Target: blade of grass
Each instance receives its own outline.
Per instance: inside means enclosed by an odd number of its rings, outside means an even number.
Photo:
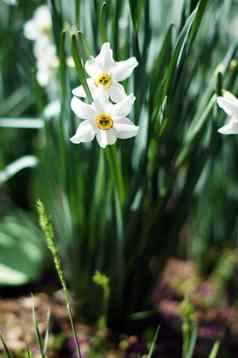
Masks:
[[[99,29],[100,39],[101,43],[107,42],[107,33],[106,26],[107,22],[106,19],[106,10],[107,4],[104,0],[100,7],[99,14]]]
[[[49,309],[48,308],[47,317],[47,321],[46,328],[47,326],[44,339],[44,354],[47,355],[48,344],[49,340],[49,336],[50,324],[51,314]]]
[[[87,99],[90,104],[93,100],[92,96],[87,83],[85,70],[84,70],[81,59],[79,53],[78,40],[79,42],[79,34],[78,32],[74,32],[71,36],[71,46],[72,54],[74,61],[77,73],[80,81],[85,91],[87,98]]]
[[[185,356],[185,358],[192,358],[194,351],[197,339],[197,328],[196,323],[193,327],[190,340],[188,350]]]
[[[33,168],[37,166],[38,164],[38,160],[36,157],[28,155],[21,158],[8,165],[3,171],[0,171],[0,186],[8,180],[17,174],[24,169],[29,168]]]
[[[34,129],[40,129],[44,127],[44,122],[42,119],[38,118],[0,118],[0,127],[11,128],[15,128]]]
[[[149,352],[147,356],[147,358],[152,358],[153,354],[155,350],[156,341],[157,341],[159,333],[160,327],[161,326],[158,326],[154,335],[153,341],[150,348]]]
[[[5,353],[7,358],[13,358],[13,357],[8,348],[2,335],[0,333],[0,339],[3,346],[4,350]]]
[[[41,358],[46,358],[46,356],[44,350],[43,338],[42,337],[39,328],[39,322],[36,315],[36,310],[35,305],[33,300],[32,310],[32,314],[34,327],[35,335],[37,339],[39,350],[40,350],[40,354]],[[32,296],[33,298],[35,297],[33,296]]]
[[[220,347],[220,342],[218,341],[216,341],[213,346],[211,353],[209,354],[209,358],[216,358]]]
[[[76,349],[76,353],[78,358],[82,358],[82,354],[81,354],[79,341],[73,316],[68,288],[67,288],[63,270],[61,258],[55,241],[53,228],[49,220],[43,204],[39,199],[36,204],[37,211],[38,213],[40,226],[45,236],[47,243],[48,248],[52,255],[57,273],[63,289],[66,305],[70,321],[72,331],[75,343]]]

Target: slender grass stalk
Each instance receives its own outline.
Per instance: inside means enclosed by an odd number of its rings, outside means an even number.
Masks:
[[[31,351],[29,350],[27,350],[25,354],[25,358],[33,358],[33,355]]]
[[[108,162],[114,182],[116,191],[118,196],[121,208],[123,208],[123,207],[125,200],[125,189],[122,172],[121,164],[119,154],[116,147],[113,145],[105,149],[106,154]]]
[[[67,288],[63,270],[62,265],[61,259],[55,240],[54,235],[53,228],[51,224],[48,219],[43,203],[39,199],[36,204],[37,212],[38,210],[39,221],[41,228],[45,235],[47,243],[48,248],[52,255],[57,273],[61,283],[63,290],[67,309],[69,317],[75,343],[76,349],[76,353],[78,358],[82,358],[82,354],[81,354],[79,341],[73,317],[72,308],[71,308],[69,292]]]
[[[36,316],[36,311],[34,302],[33,301],[32,310],[32,314],[34,327],[35,333],[37,340],[40,352],[40,354],[41,358],[46,358],[46,354],[45,354],[43,338],[42,337],[39,328],[39,322]]]
[[[107,319],[108,309],[110,294],[110,282],[108,277],[98,271],[96,271],[93,277],[93,282],[97,284],[102,290],[103,294],[102,309],[101,317],[99,317],[99,329],[106,330],[107,326]]]
[[[216,358],[220,347],[220,342],[218,341],[216,341],[213,346],[211,353],[209,354],[209,358]]]
[[[6,344],[4,339],[2,335],[0,333],[0,339],[3,346],[4,350],[5,353],[7,358],[13,358],[13,357]]]
[[[71,46],[72,54],[74,61],[77,73],[79,77],[79,79],[85,91],[87,98],[87,99],[90,104],[93,100],[92,96],[87,83],[86,78],[86,74],[82,64],[81,58],[79,54],[80,54],[78,45],[78,41],[80,41],[79,34],[78,32],[73,32],[71,35]]]
[[[47,315],[47,321],[46,328],[47,326],[44,338],[44,354],[46,355],[47,353],[49,338],[50,323],[51,315],[50,310],[48,310]]]
[[[99,29],[100,39],[101,43],[107,42],[108,41],[106,27],[106,10],[107,4],[104,0],[100,7],[99,14]]]
[[[149,352],[147,356],[147,358],[152,358],[153,354],[155,350],[155,346],[158,338],[160,327],[159,325],[156,330],[154,335],[152,344],[151,345]]]

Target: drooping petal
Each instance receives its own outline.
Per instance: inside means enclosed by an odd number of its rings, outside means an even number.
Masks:
[[[137,135],[138,133],[139,127],[137,126],[131,121],[127,118],[123,118],[116,121],[114,121],[114,128],[116,131],[117,137],[121,139],[125,139],[133,137]]]
[[[30,20],[26,22],[24,26],[24,35],[27,39],[31,40],[35,40],[38,36],[38,33],[35,21],[34,20]]]
[[[113,115],[119,117],[125,117],[129,114],[131,110],[135,100],[135,96],[132,94],[128,96],[127,96],[121,101],[114,105],[112,111],[113,111]]]
[[[132,73],[135,68],[138,64],[138,62],[135,57],[132,57],[127,60],[121,61],[116,62],[115,66],[112,68],[111,73],[114,80],[119,81],[123,81],[129,77]]]
[[[73,97],[71,101],[71,108],[74,113],[80,118],[92,120],[95,116],[96,114],[91,105],[85,103],[78,98],[77,97]]]
[[[82,85],[78,87],[77,87],[72,91],[73,95],[80,98],[81,96],[81,98],[85,98],[86,96],[86,94]],[[94,81],[90,78],[88,78],[87,81],[88,86],[90,91],[92,94],[92,96],[97,88],[97,86],[96,86]]]
[[[234,98],[222,97],[217,97],[217,104],[230,116],[234,116],[238,118],[238,99]]]
[[[115,144],[115,143],[117,139],[116,133],[114,129],[109,129],[111,130],[99,130],[97,134],[96,135],[97,140],[101,148],[106,148],[107,145],[110,145]]]
[[[219,129],[218,130],[219,133],[227,135],[232,134],[238,134],[238,120],[231,119],[227,124]]]
[[[81,123],[80,124],[74,136],[70,138],[71,142],[75,144],[78,144],[82,142],[89,142],[93,140],[95,136],[95,130],[93,126],[90,122],[89,120],[86,120]]]
[[[96,62],[94,57],[90,57],[86,62],[85,65],[85,69],[89,76],[93,78],[96,78],[102,71],[102,70],[98,64]]]
[[[108,72],[115,64],[115,62],[113,58],[113,52],[111,48],[110,47],[110,43],[107,42],[102,45],[101,49],[99,54],[95,59],[96,62],[103,71]]]
[[[109,89],[109,96],[113,102],[117,103],[122,100],[126,97],[126,93],[124,87],[122,85],[115,81],[114,82],[113,80],[112,85]]]

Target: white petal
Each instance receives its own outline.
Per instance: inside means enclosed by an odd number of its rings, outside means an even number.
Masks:
[[[71,101],[71,108],[72,110],[78,117],[91,120],[95,117],[96,114],[91,105],[85,103],[78,98],[77,97],[73,97]]]
[[[40,85],[40,86],[44,87],[48,85],[50,81],[51,75],[50,71],[49,71],[46,69],[39,69],[36,74],[37,80]]]
[[[102,45],[99,55],[95,58],[96,63],[99,65],[102,70],[106,72],[110,71],[111,67],[115,65],[115,61],[113,59],[113,53],[110,47],[110,44],[107,42]]]
[[[78,144],[82,142],[89,142],[93,140],[95,136],[95,132],[94,128],[90,122],[91,121],[86,120],[82,122],[77,129],[77,130],[74,136],[70,138],[71,142],[75,144]]]
[[[35,40],[38,36],[38,33],[36,25],[34,20],[30,20],[26,22],[24,26],[24,35],[27,39],[31,40]]]
[[[115,66],[111,71],[112,76],[114,80],[118,81],[122,81],[128,78],[132,73],[135,67],[137,67],[138,63],[138,62],[135,57],[132,57],[128,59],[128,60],[116,62],[116,64]]]
[[[43,5],[39,7],[38,7],[35,12],[34,18],[37,23],[39,28],[43,30],[46,29],[51,29],[52,23],[50,11],[48,6],[47,5]]]
[[[74,96],[79,97],[85,98],[86,96],[83,86],[82,85],[74,89],[73,90],[72,92]],[[88,78],[87,81],[88,86],[90,91],[92,94],[93,95],[97,89],[97,86],[96,86],[94,81],[90,78]]]
[[[126,118],[124,118],[117,121],[114,121],[114,128],[116,131],[117,137],[121,139],[125,139],[133,137],[137,135],[138,133],[139,127],[135,125],[134,124],[133,122]]]
[[[135,100],[135,96],[132,94],[130,95],[125,97],[124,99],[113,106],[113,115],[116,116],[121,117],[125,117],[129,114],[131,110]]]
[[[45,107],[44,112],[43,112],[45,117],[48,118],[54,117],[59,115],[60,113],[60,102],[59,100],[55,100],[51,102]]]
[[[98,92],[99,95],[95,97],[93,102],[93,106],[95,110],[96,113],[97,111],[97,114],[104,113],[109,113],[109,115],[112,111],[113,106],[109,101],[107,92],[106,92],[102,90]]]
[[[233,99],[226,97],[217,97],[217,102],[219,106],[220,107],[230,116],[234,116],[238,118],[238,101],[237,99]]]
[[[218,130],[219,133],[227,135],[230,134],[238,134],[238,121],[236,120],[230,120],[227,124],[219,129]]]
[[[112,84],[111,88],[109,90],[109,96],[113,102],[117,103],[118,102],[122,100],[126,97],[126,93],[124,87],[122,85],[115,81],[113,81]]]
[[[117,139],[116,133],[114,129],[109,129],[111,130],[99,130],[96,136],[98,142],[100,146],[100,147],[104,148],[108,145],[114,145]]]
[[[94,57],[90,57],[86,62],[85,65],[85,69],[89,76],[93,78],[96,78],[102,71],[102,70],[98,64],[96,62]]]

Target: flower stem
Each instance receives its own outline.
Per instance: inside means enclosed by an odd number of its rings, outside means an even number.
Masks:
[[[107,161],[108,159],[109,166],[111,170],[117,193],[121,208],[122,210],[125,200],[125,190],[123,178],[120,158],[115,146],[110,146],[104,151],[106,151]]]

